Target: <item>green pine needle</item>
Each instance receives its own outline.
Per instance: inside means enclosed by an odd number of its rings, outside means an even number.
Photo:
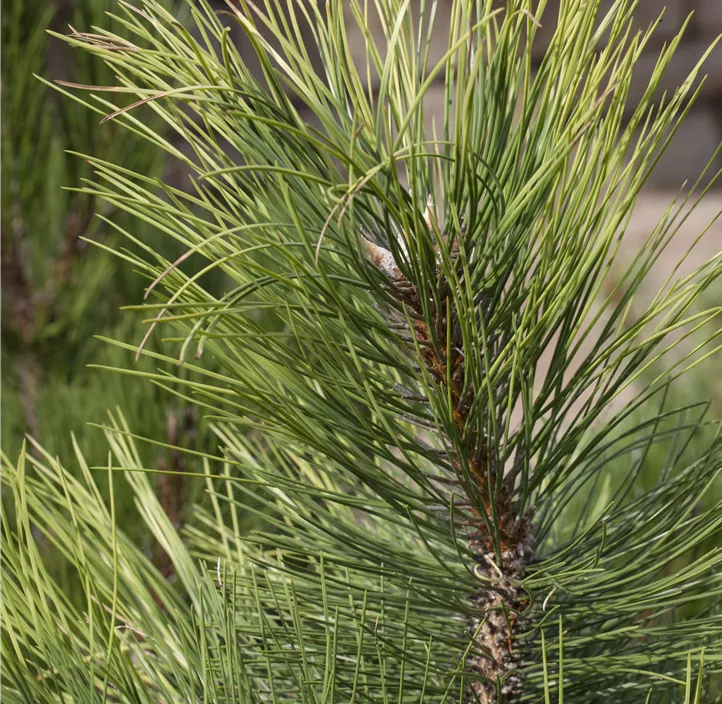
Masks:
[[[122,36],[97,28],[65,37],[68,43],[107,62],[117,86],[88,86],[82,102],[182,161],[192,175],[188,192],[89,154],[95,177],[80,188],[179,242],[185,252],[175,262],[123,229],[133,248],[117,251],[147,278],[145,339],[114,344],[154,363],[152,372],[129,366],[116,372],[144,378],[203,410],[219,440],[219,453],[195,452],[210,497],[181,535],[155,496],[134,442],[147,434],[115,417],[105,428],[112,455],[108,476],[123,472],[134,494],[140,519],[174,564],[173,585],[114,524],[89,475],[76,481],[50,457],[24,453],[2,473],[18,519],[3,541],[5,691],[18,701],[391,702],[641,701],[675,694],[697,702],[713,691],[722,661],[721,554],[722,503],[712,496],[722,458],[718,433],[690,459],[688,444],[705,422],[698,406],[669,410],[665,394],[675,378],[698,363],[710,347],[677,348],[720,311],[693,307],[722,271],[719,255],[688,277],[667,281],[638,319],[628,313],[643,280],[694,204],[690,196],[676,200],[610,293],[604,289],[637,194],[697,93],[701,62],[674,95],[652,100],[680,38],[664,49],[640,103],[628,106],[632,68],[653,31],[632,34],[632,3],[620,0],[602,17],[597,0],[562,2],[555,33],[539,69],[532,72],[531,47],[544,8],[525,0],[452,3],[446,53],[434,64],[429,49],[437,4],[422,2],[418,16],[402,0],[351,1],[234,3],[217,15],[204,0],[190,3],[194,33],[154,0],[120,4]],[[34,541],[41,533],[81,576],[85,607],[71,606],[45,569]],[[425,116],[425,96],[443,82],[445,115],[435,131]],[[228,39],[232,23],[241,29],[261,70],[250,67]],[[639,475],[663,451],[656,487],[641,491]],[[355,65],[348,30],[354,25],[365,41],[363,62]],[[205,283],[212,271],[222,272],[228,287],[215,293]],[[174,141],[150,127],[149,113],[175,135]],[[147,348],[149,338],[162,338],[161,353]],[[367,29],[375,13],[384,37]],[[138,99],[115,104],[117,92]]]

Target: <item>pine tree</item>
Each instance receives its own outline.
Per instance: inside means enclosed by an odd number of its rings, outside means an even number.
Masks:
[[[715,427],[700,404],[669,408],[675,379],[709,353],[707,338],[685,351],[675,343],[707,325],[719,308],[700,311],[693,307],[722,271],[719,256],[688,277],[668,280],[639,318],[628,311],[657,257],[696,201],[679,196],[611,292],[604,288],[637,195],[698,90],[699,65],[675,94],[656,101],[656,89],[680,38],[663,51],[639,105],[628,106],[633,64],[654,30],[634,34],[631,1],[616,1],[606,15],[597,0],[567,0],[542,64],[533,76],[531,50],[545,3],[455,0],[446,53],[434,64],[428,56],[436,5],[421,3],[418,15],[403,0],[231,3],[217,15],[205,1],[191,3],[192,31],[154,0],[120,4],[121,32],[73,30],[66,41],[106,62],[116,81],[110,86],[87,86],[89,107],[182,161],[193,175],[189,193],[122,164],[84,154],[95,175],[82,192],[140,219],[182,245],[183,255],[169,259],[126,229],[133,251],[117,248],[147,279],[145,337],[109,343],[155,365],[114,371],[142,377],[203,409],[219,441],[219,452],[190,451],[202,469],[185,480],[206,483],[209,499],[180,534],[155,494],[137,446],[164,442],[116,413],[106,425],[110,500],[107,506],[93,483],[93,472],[78,451],[79,479],[35,443],[17,462],[4,458],[3,480],[18,520],[3,521],[3,693],[13,702],[346,702],[695,701],[714,696],[722,662],[721,502],[714,495],[722,454]],[[164,549],[175,570],[169,580],[116,525],[114,491],[126,479],[145,527]],[[82,583],[80,607],[59,589],[39,555],[33,532],[40,530]],[[444,120],[439,126],[426,119],[424,98],[433,84],[444,83]],[[261,69],[261,79],[230,41],[228,22],[242,30]],[[361,66],[349,43],[349,25],[365,39]],[[151,115],[188,144],[189,152],[152,127]],[[214,294],[205,277],[222,270],[230,285]],[[371,12],[383,27],[383,43],[368,31]],[[715,428],[703,447],[692,442],[702,429]],[[204,262],[192,273],[183,266],[191,258]],[[653,472],[653,488],[644,488],[643,473]]]

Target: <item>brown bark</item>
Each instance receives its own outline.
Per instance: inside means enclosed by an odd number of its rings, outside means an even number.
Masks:
[[[474,399],[473,391],[465,390],[465,367],[463,353],[454,346],[447,346],[447,330],[457,327],[457,315],[451,298],[447,297],[435,312],[433,322],[425,322],[419,293],[414,284],[404,277],[393,263],[392,253],[365,240],[364,245],[370,261],[390,278],[392,295],[410,312],[412,332],[418,344],[423,365],[435,381],[450,393],[454,410],[454,420],[459,436],[466,436],[465,453],[468,473],[464,472],[456,452],[457,478],[464,489],[476,520],[465,520],[463,526],[468,530],[469,546],[477,561],[476,573],[480,581],[479,591],[469,597],[484,615],[469,624],[470,633],[474,634],[481,654],[474,654],[466,665],[484,678],[472,683],[475,695],[485,704],[516,704],[523,693],[523,677],[520,671],[521,657],[515,642],[524,631],[526,624],[523,614],[528,604],[527,595],[517,587],[535,554],[535,543],[531,523],[527,518],[516,514],[509,485],[503,481],[501,491],[491,492],[490,481],[494,481],[494,467],[490,468],[486,434],[478,430],[467,432],[468,414]],[[424,216],[432,232],[433,209],[430,203]],[[458,239],[450,248],[450,256],[453,262],[459,253]],[[488,524],[496,524],[499,544],[488,531]],[[473,487],[469,485],[466,476],[472,477]]]

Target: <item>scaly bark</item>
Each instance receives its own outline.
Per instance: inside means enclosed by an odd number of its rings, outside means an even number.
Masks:
[[[472,685],[475,694],[483,704],[516,704],[523,693],[523,677],[520,671],[521,655],[515,644],[528,625],[522,615],[528,604],[527,595],[517,587],[535,554],[535,542],[530,520],[515,513],[510,487],[503,482],[501,490],[493,496],[489,486],[489,457],[485,433],[475,431],[468,440],[468,468],[480,500],[471,504],[477,519],[467,526],[469,545],[477,562],[476,573],[480,581],[479,590],[470,596],[472,603],[483,611],[483,617],[468,624],[470,632],[475,634],[480,653],[472,656],[467,664],[470,670],[481,675]],[[390,251],[364,238],[362,242],[368,259],[389,278],[389,291],[411,314],[412,333],[418,342],[424,366],[438,384],[448,388],[454,408],[454,421],[461,437],[465,430],[469,411],[473,404],[473,392],[464,391],[464,353],[452,346],[445,355],[447,329],[456,329],[457,317],[453,302],[448,297],[435,313],[434,320],[429,323],[425,322],[419,293],[415,285],[402,275]],[[493,515],[498,529],[500,555],[487,528]],[[430,199],[424,217],[432,232],[433,206]],[[459,245],[456,239],[449,250],[453,262],[458,255]],[[457,473],[462,486],[464,474],[457,463]],[[467,484],[465,490],[470,501],[473,494]],[[400,247],[405,251],[405,243],[401,240]]]

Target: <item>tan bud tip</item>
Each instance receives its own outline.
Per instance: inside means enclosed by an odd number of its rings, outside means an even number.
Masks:
[[[373,243],[362,236],[362,242],[366,255],[374,266],[391,278],[395,278],[398,270],[394,259],[392,253],[388,250]]]

